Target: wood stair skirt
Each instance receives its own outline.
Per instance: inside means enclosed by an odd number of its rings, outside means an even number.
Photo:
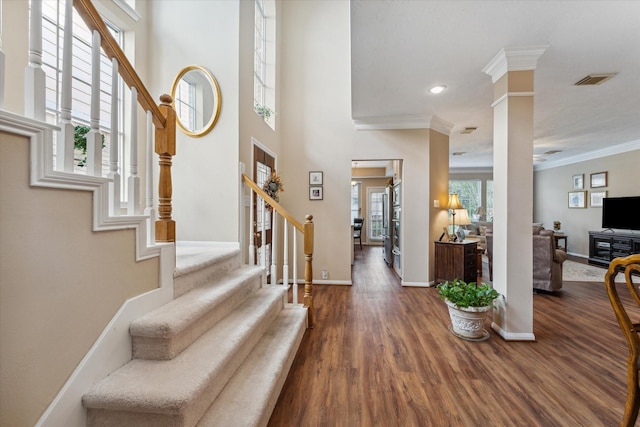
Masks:
[[[286,289],[280,286],[261,286],[261,267],[240,266],[240,251],[205,245],[190,246],[177,244],[176,294],[181,295],[169,303],[133,322],[130,327],[134,359],[95,385],[82,399],[87,411],[87,426],[263,426],[267,424],[306,328],[307,310],[300,306],[286,305]]]

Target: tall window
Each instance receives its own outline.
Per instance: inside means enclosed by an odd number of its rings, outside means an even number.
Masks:
[[[177,116],[180,117],[180,121],[190,129],[198,129],[202,127],[196,125],[196,89],[195,85],[183,77],[178,83],[176,90],[175,105]]]
[[[42,5],[43,21],[43,69],[46,75],[46,114],[48,122],[56,124],[60,121],[61,108],[62,62],[65,10],[64,1],[58,0],[44,0]],[[91,81],[91,55],[92,35],[74,8],[73,27],[72,113],[72,121],[74,125],[82,125],[86,126],[90,125]],[[103,52],[101,56],[100,99],[100,121],[99,126],[105,137],[105,146],[102,150],[107,152],[110,143],[112,75],[111,62]],[[112,25],[106,24],[117,42],[122,45],[122,33]],[[103,172],[108,173],[108,156],[103,155]],[[122,100],[118,100],[121,120],[123,116]],[[122,132],[119,137],[122,142]],[[119,93],[123,93],[122,88]]]
[[[457,193],[463,208],[467,209],[467,211],[470,217],[475,214],[478,207],[481,206],[482,195],[481,191],[482,189],[481,180],[453,180],[449,181],[449,193]]]
[[[255,0],[255,13],[254,68],[254,105],[265,105],[265,92],[266,86],[265,82],[266,66],[266,18],[264,8],[264,0]]]
[[[351,223],[353,224],[355,218],[360,218],[360,196],[361,182],[352,182],[351,189]]]
[[[275,97],[276,77],[276,4],[275,0],[255,0],[254,28],[254,106],[260,107],[264,113],[267,108],[271,113],[263,115],[267,124],[273,129],[275,129],[275,121],[273,117],[276,101]]]
[[[382,241],[384,232],[383,225],[383,196],[385,195],[385,191],[384,187],[370,187],[368,190],[368,224],[369,222],[368,231],[368,236],[369,240],[378,241]]]
[[[493,222],[494,198],[494,191],[493,180],[487,180],[486,183],[486,221]]]

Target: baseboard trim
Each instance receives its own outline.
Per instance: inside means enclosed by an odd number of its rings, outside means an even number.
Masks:
[[[413,282],[401,281],[401,285],[405,287],[432,287],[434,284],[434,282]]]
[[[491,326],[493,330],[501,336],[504,340],[509,341],[536,341],[535,335],[532,333],[515,333],[507,332],[494,322],[492,322]]]

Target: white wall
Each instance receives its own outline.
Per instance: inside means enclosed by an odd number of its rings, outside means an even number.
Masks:
[[[200,138],[189,137],[177,129],[176,142],[176,155],[173,160],[173,217],[176,222],[176,234],[178,240],[238,241],[238,224],[239,210],[237,184],[239,149],[239,59],[239,16],[240,2],[223,1],[167,0],[147,3],[149,28],[149,52],[150,92],[155,95],[169,92],[174,79],[181,69],[189,65],[200,65],[210,70],[220,85],[222,97],[221,113],[217,124],[210,133]]]
[[[429,181],[429,130],[355,131],[351,116],[349,2],[306,1],[302,2],[282,2],[281,88],[282,100],[279,120],[282,127],[282,148],[281,171],[286,189],[283,199],[298,219],[307,213],[313,214],[316,234],[314,260],[316,280],[320,274],[320,267],[328,269],[331,281],[350,282],[350,187],[352,159],[403,159],[403,200],[404,280],[413,283],[427,283],[429,274],[427,261],[429,243],[433,238],[429,236],[429,218],[431,213],[428,190],[424,187]],[[308,201],[308,174],[310,170],[324,171],[324,201]]]
[[[587,199],[587,207],[583,209],[568,208],[568,192],[573,191],[572,184],[572,175],[584,174],[584,188],[587,192],[587,198],[592,191],[599,191],[606,190],[609,197],[640,196],[640,189],[637,184],[640,180],[640,150],[628,152],[553,168],[536,171],[534,175],[534,221],[543,223],[545,228],[553,229],[553,221],[557,220],[561,221],[561,227],[568,237],[568,253],[588,258],[589,251],[588,242],[588,231],[597,231],[602,230],[601,224],[602,208],[591,208]],[[604,171],[608,172],[608,184],[606,188],[591,189],[589,185],[590,174]]]

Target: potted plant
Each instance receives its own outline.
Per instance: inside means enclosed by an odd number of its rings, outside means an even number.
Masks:
[[[487,313],[492,306],[493,301],[501,295],[486,283],[478,284],[474,282],[467,283],[456,278],[453,282],[446,282],[437,286],[439,293],[439,297],[444,300],[448,307],[451,320],[451,324],[450,329],[454,335],[464,339],[473,340],[483,340],[488,338],[489,334],[484,328],[484,323]]]

